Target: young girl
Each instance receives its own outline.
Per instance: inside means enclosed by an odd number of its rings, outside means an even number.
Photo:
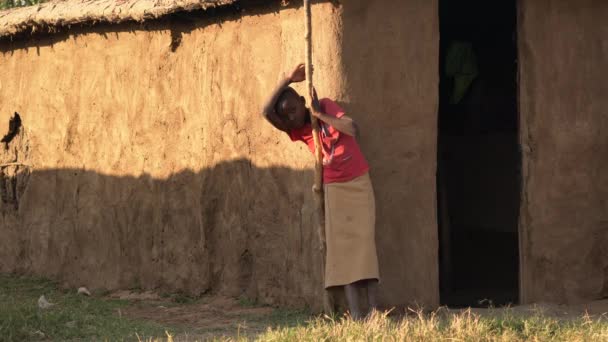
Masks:
[[[362,287],[367,289],[368,301],[372,309],[377,307],[376,297],[379,274],[375,242],[375,201],[372,185],[368,173],[369,167],[355,139],[359,129],[353,119],[345,115],[344,110],[329,98],[319,100],[314,96],[312,113],[305,105],[305,99],[289,86],[293,82],[301,82],[305,80],[305,65],[299,64],[288,78],[284,79],[273,93],[264,108],[263,113],[265,118],[276,128],[287,133],[293,141],[301,141],[308,145],[309,149],[314,153],[313,133],[310,120],[310,113],[319,119],[323,156],[323,172],[325,203],[325,228],[327,248],[325,275],[325,287],[343,286],[351,315],[355,320],[362,317],[358,300],[357,289]]]

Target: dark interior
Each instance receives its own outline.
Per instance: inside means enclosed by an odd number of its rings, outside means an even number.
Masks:
[[[440,279],[442,304],[455,307],[466,306],[482,307],[507,305],[517,303],[519,262],[518,247],[518,224],[520,193],[520,168],[521,162],[518,139],[516,20],[516,0],[470,0],[466,1],[440,0],[440,90],[438,150],[438,213],[440,244]],[[460,89],[460,96],[456,96],[456,89]]]

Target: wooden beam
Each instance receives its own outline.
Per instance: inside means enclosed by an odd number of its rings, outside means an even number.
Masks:
[[[323,182],[323,158],[319,132],[319,123],[316,117],[312,114],[313,108],[312,104],[314,91],[313,82],[312,41],[312,22],[311,4],[310,0],[304,0],[305,18],[305,34],[306,54],[305,65],[308,94],[308,102],[311,113],[311,119],[315,149],[315,169],[313,190],[315,199],[316,221],[319,239],[322,264],[321,266],[322,278],[324,281],[325,273],[326,247],[324,221],[324,205]],[[325,312],[331,315],[334,311],[333,301],[328,290],[324,291],[323,306]]]

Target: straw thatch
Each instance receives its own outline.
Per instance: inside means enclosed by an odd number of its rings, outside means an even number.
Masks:
[[[188,11],[211,8],[232,3],[237,0],[57,0],[27,7],[17,8],[0,12],[0,37],[9,36],[24,32],[32,32],[42,29],[56,28],[79,24],[94,23],[118,23],[128,21],[136,21],[140,22],[150,19],[154,19],[169,14],[182,11]]]

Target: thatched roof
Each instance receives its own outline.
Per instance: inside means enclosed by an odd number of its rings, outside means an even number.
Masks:
[[[118,23],[128,21],[136,21],[140,22],[150,19],[154,19],[169,14],[182,11],[188,11],[212,8],[233,3],[237,0],[56,0],[33,6],[17,8],[0,12],[0,38],[24,32],[64,27],[72,25],[103,22],[108,23]]]

